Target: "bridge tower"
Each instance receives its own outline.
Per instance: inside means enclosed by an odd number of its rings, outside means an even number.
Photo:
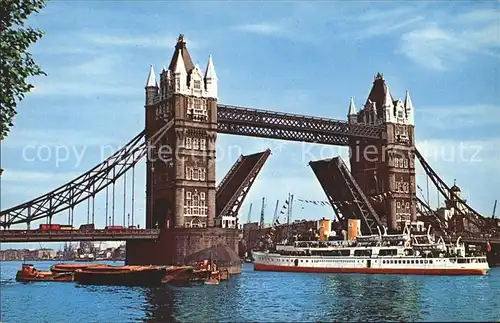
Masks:
[[[146,134],[148,138],[171,121],[172,125],[154,149],[148,148],[146,204],[146,228],[201,228],[214,226],[216,185],[215,184],[215,156],[217,129],[217,78],[211,55],[204,74],[198,65],[194,65],[184,39],[183,35],[179,35],[169,67],[162,69],[158,86],[152,65],[146,85]]]
[[[408,90],[404,102],[400,99],[394,99],[381,73],[378,73],[375,77],[372,87],[365,104],[358,113],[352,97],[348,112],[348,123],[353,123],[381,125],[384,129],[383,138],[379,140],[364,140],[354,139],[350,141],[351,155],[350,153],[351,172],[362,189],[369,198],[376,211],[391,231],[402,229],[406,223],[409,225],[416,220],[416,206],[415,157],[413,151],[415,146],[414,133],[414,110]]]

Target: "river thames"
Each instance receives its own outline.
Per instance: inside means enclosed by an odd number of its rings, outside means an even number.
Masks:
[[[182,286],[165,286],[154,288],[128,287],[85,286],[74,283],[41,282],[37,283],[19,283],[15,281],[16,271],[21,267],[21,262],[0,262],[0,278],[1,322],[124,322],[143,321],[180,322],[303,321],[484,321],[500,321],[500,268],[492,268],[486,276],[462,276],[458,277],[438,276],[327,274],[254,272],[252,264],[245,264],[242,275],[234,276],[217,286],[197,284]],[[37,269],[47,269],[55,262],[34,262]],[[109,263],[116,265],[123,263]]]

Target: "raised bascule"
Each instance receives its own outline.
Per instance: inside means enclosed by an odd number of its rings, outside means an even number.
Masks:
[[[187,255],[221,243],[226,244],[237,251],[238,245],[237,214],[248,192],[271,153],[271,150],[240,157],[220,183],[216,186],[216,142],[218,133],[332,145],[346,146],[350,148],[350,170],[340,157],[310,162],[311,167],[341,223],[350,218],[361,219],[363,234],[374,234],[378,227],[387,227],[389,231],[401,231],[404,226],[425,218],[432,222],[435,229],[445,234],[470,234],[471,240],[480,238],[471,233],[498,233],[498,223],[480,215],[461,199],[456,186],[449,188],[432,169],[415,147],[414,107],[408,91],[403,99],[394,99],[381,73],[376,75],[366,102],[358,112],[352,97],[348,110],[347,121],[231,106],[218,103],[218,80],[211,55],[204,71],[198,65],[194,65],[182,34],[178,39],[170,64],[157,75],[151,65],[145,88],[145,129],[120,150],[91,170],[57,189],[33,200],[0,212],[0,226],[6,229],[15,224],[26,223],[29,230],[0,230],[0,241],[59,241],[73,237],[84,240],[112,240],[127,236],[127,264],[182,264]],[[52,224],[54,216],[67,212],[68,224],[74,225],[74,207],[81,203],[87,203],[87,223],[94,223],[95,215],[94,202],[97,194],[106,194],[106,227],[115,228],[115,182],[131,173],[134,186],[135,166],[146,155],[146,228],[142,230],[133,227],[133,233],[99,230],[88,231],[40,232],[30,229],[30,222],[45,218]],[[432,210],[424,198],[417,197],[415,161],[419,161],[454,213],[452,216]],[[134,197],[132,189],[132,227],[134,215]],[[124,203],[123,218],[124,227],[126,221]]]

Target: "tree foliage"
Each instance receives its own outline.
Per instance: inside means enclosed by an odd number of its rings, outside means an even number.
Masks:
[[[27,19],[32,13],[37,12],[45,7],[45,0],[0,0],[0,53],[1,57],[0,92],[0,140],[4,139],[13,125],[13,119],[16,114],[17,105],[33,87],[29,82],[28,78],[33,76],[46,75],[35,62],[28,50],[29,46],[42,37],[43,31],[24,26]]]

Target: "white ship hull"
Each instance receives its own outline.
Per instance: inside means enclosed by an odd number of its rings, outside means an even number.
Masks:
[[[487,273],[489,267],[485,257],[438,258],[406,257],[332,257],[296,256],[281,255],[277,253],[259,252],[254,252],[254,269],[258,271],[310,272],[313,273],[349,273],[372,274],[411,274],[434,275],[483,275]]]

